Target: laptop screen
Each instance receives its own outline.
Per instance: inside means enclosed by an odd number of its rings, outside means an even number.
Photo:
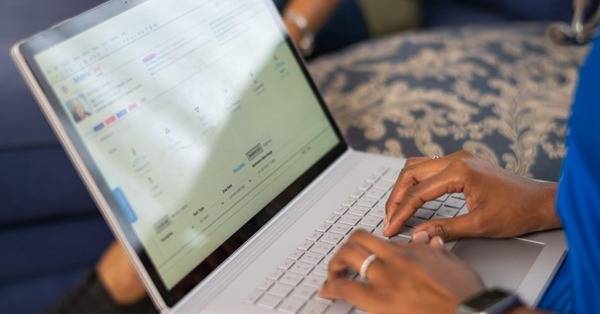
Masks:
[[[267,2],[263,0],[225,1],[181,0],[148,0],[35,54],[33,58],[65,116],[65,122],[80,139],[117,206],[113,210],[129,224],[168,291],[212,254],[288,187],[340,143],[340,139],[312,85]]]

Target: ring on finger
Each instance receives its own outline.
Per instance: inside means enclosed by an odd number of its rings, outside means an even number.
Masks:
[[[367,272],[372,263],[376,260],[376,256],[373,254],[371,254],[365,259],[361,265],[359,272],[359,275],[362,280],[366,281],[367,279]]]
[[[436,160],[442,158],[438,155],[435,155],[431,157],[432,160]]]

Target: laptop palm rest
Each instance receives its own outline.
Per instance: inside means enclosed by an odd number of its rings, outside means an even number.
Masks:
[[[508,289],[512,291],[516,291],[538,257],[544,248],[544,244],[517,239],[468,239],[459,241],[452,250],[455,254],[473,267],[479,274],[487,287],[500,287]]]

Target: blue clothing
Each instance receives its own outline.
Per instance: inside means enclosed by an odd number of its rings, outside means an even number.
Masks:
[[[574,313],[600,313],[600,43],[594,44],[580,73],[580,80],[571,111],[567,140],[568,151],[563,166],[557,199],[557,209],[567,236],[569,251],[566,259],[539,306],[543,308],[556,311]]]

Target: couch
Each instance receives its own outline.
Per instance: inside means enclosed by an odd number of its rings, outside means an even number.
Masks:
[[[504,36],[512,36],[521,29],[498,30],[490,40],[480,33],[476,35],[464,29],[428,33],[421,39],[419,32],[403,37],[365,44],[316,60],[311,68],[351,144],[356,148],[397,155],[445,153],[466,146],[515,171],[540,178],[556,179],[563,148],[564,121],[581,51],[570,51],[562,56],[541,43],[541,27],[524,27],[533,31],[521,35],[516,46],[501,46]],[[112,240],[110,233],[62,149],[46,123],[8,56],[9,47],[17,40],[102,2],[97,0],[56,0],[52,1],[4,0],[0,4],[0,185],[2,201],[0,211],[0,306],[4,313],[38,313],[52,305],[91,270],[101,253]],[[401,62],[413,60],[410,66],[418,70],[421,61],[434,62],[432,56],[457,37],[453,52],[471,36],[480,36],[480,43],[492,48],[500,45],[499,55],[507,48],[512,52],[538,52],[545,62],[530,65],[519,63],[519,72],[512,73],[517,77],[522,73],[533,79],[540,73],[552,72],[554,81],[541,83],[561,88],[546,109],[542,98],[527,99],[526,113],[538,128],[526,136],[546,135],[546,141],[533,152],[526,147],[521,151],[513,145],[527,145],[537,139],[529,137],[512,141],[507,136],[511,130],[500,127],[505,120],[497,110],[512,110],[511,103],[495,104],[503,95],[469,90],[475,85],[485,89],[504,88],[510,96],[510,86],[499,86],[511,73],[494,73],[494,53],[489,52],[488,64],[462,63],[449,57],[442,60],[467,72],[428,73],[424,70],[412,73],[401,66]],[[504,24],[508,21],[569,19],[570,0],[499,1],[489,0],[425,0],[424,28],[480,23]],[[344,7],[320,34],[321,40],[336,39],[336,30],[343,29],[349,15],[359,18],[352,10],[352,1],[345,1]],[[349,36],[331,46],[327,51],[338,49],[366,38]],[[433,87],[449,84],[432,96],[423,96]],[[486,81],[483,75],[497,75],[500,79]],[[414,126],[420,126],[427,134],[415,134]],[[513,68],[508,65],[498,71],[512,72]],[[449,105],[443,97],[455,94]],[[453,74],[458,74],[458,81],[448,81]],[[536,38],[531,44],[527,43],[527,35]],[[548,62],[561,60],[560,67]],[[475,104],[482,99],[485,104],[479,107]],[[416,41],[425,45],[417,50]]]

